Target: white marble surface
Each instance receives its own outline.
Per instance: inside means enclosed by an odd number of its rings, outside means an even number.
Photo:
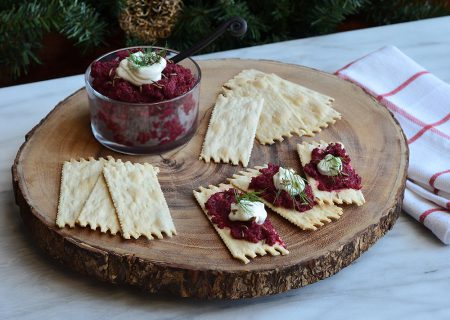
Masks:
[[[307,318],[338,319],[450,319],[450,247],[442,245],[428,230],[403,214],[391,231],[351,265],[332,277],[301,289],[293,290],[276,296],[237,301],[204,301],[161,296],[147,296],[135,290],[107,285],[69,271],[45,258],[27,236],[14,201],[11,183],[10,167],[25,134],[62,99],[84,85],[82,76],[64,78],[0,89],[0,319],[223,319],[232,318],[255,319],[292,319]],[[206,55],[198,58],[234,57],[277,60],[304,65],[331,72],[362,55],[388,44],[394,45],[445,81],[450,82],[450,17],[434,19],[343,33]]]

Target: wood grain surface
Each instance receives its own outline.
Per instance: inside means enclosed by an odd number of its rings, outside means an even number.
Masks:
[[[168,292],[185,297],[218,298],[242,298],[274,294],[306,285],[333,275],[356,259],[392,227],[400,211],[403,195],[408,159],[408,151],[404,136],[399,126],[387,110],[356,86],[331,75],[304,67],[268,61],[228,59],[201,61],[202,77],[200,103],[199,128],[191,141],[173,151],[154,156],[129,156],[116,153],[101,146],[91,134],[87,96],[83,88],[63,101],[26,136],[26,140],[19,151],[12,169],[15,194],[23,220],[39,247],[52,257],[71,268],[106,282],[138,286],[149,292]],[[273,213],[269,213],[274,226],[287,244],[290,255],[274,257],[268,256],[254,258],[247,266],[233,259],[194,199],[192,191],[200,186],[218,185],[243,167],[226,164],[206,164],[198,158],[213,105],[222,84],[246,67],[275,73],[282,77],[335,98],[334,106],[344,117],[312,138],[296,137],[265,147],[255,142],[249,167],[272,162],[300,170],[300,164],[295,145],[306,140],[342,141],[352,159],[353,165],[362,177],[363,191],[367,202],[363,207],[345,206],[342,218],[313,232],[302,231]],[[168,203],[178,234],[172,238],[150,241],[142,237],[136,240],[129,240],[81,227],[59,229],[55,224],[62,163],[72,158],[103,157],[109,156],[135,162],[148,162],[160,168],[159,180]]]

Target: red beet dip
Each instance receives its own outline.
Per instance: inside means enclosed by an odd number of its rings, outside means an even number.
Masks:
[[[259,225],[253,221],[231,221],[228,217],[231,211],[231,205],[236,202],[235,193],[237,190],[233,188],[213,194],[207,201],[205,205],[208,214],[211,218],[212,222],[221,229],[227,227],[230,229],[232,237],[236,239],[243,239],[248,241],[254,243],[264,240],[266,244],[271,245],[278,243],[284,247],[287,245],[282,241],[268,218],[267,217],[263,225]]]
[[[330,191],[350,188],[358,190],[361,189],[361,178],[350,165],[350,158],[340,143],[331,143],[324,149],[316,148],[312,151],[311,160],[304,168],[304,172],[318,181],[318,189],[324,191]],[[341,174],[334,176],[321,175],[317,169],[317,165],[328,153],[336,157],[340,157],[342,160],[342,169]]]
[[[285,190],[278,191],[276,188],[273,181],[273,176],[278,173],[280,166],[273,164],[268,164],[268,168],[260,169],[261,174],[253,178],[249,186],[250,189],[261,192],[260,196],[275,206],[290,209],[294,209],[300,212],[303,212],[311,209],[316,204],[313,196],[311,187],[308,185],[305,186],[304,192],[308,201],[306,204],[297,194],[293,199]]]
[[[107,61],[97,61],[92,65],[91,74],[93,79],[92,86],[98,92],[109,98],[120,101],[134,103],[146,103],[157,102],[174,98],[184,94],[190,90],[195,84],[196,80],[190,70],[180,65],[167,62],[166,68],[162,71],[163,76],[161,80],[151,84],[146,84],[139,87],[134,85],[127,81],[116,76],[116,69],[119,65],[121,60],[125,59],[130,55],[131,51],[125,50],[116,53],[117,57],[115,59]],[[133,50],[134,53],[139,50]]]
[[[168,62],[164,70],[162,79],[154,83],[140,86],[136,86],[116,76],[116,70],[122,60],[127,58],[132,53],[142,49],[128,49],[112,53],[93,63],[90,73],[92,86],[94,90],[115,101],[109,101],[98,97],[93,94],[89,95],[91,108],[91,122],[94,133],[109,144],[112,149],[120,148],[132,153],[140,153],[144,150],[161,151],[168,147],[178,145],[190,136],[196,128],[196,124],[198,112],[198,88],[193,88],[198,80],[191,70],[179,65]],[[126,103],[143,103],[136,106]],[[177,97],[179,99],[169,100]]]

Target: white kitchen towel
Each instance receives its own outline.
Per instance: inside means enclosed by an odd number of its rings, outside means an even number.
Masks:
[[[352,62],[335,72],[335,74],[360,86],[390,110],[399,122],[406,136],[410,151],[410,157],[407,182],[403,207],[405,211],[427,227],[444,243],[450,244],[450,85],[431,74],[395,47],[387,46]]]

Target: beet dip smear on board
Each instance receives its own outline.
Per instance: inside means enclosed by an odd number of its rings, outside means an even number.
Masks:
[[[277,243],[286,248],[286,244],[282,241],[268,218],[260,225],[253,221],[231,221],[229,218],[232,204],[236,202],[236,195],[237,189],[231,188],[225,191],[215,193],[208,199],[205,205],[208,214],[211,218],[211,221],[221,229],[228,227],[233,238],[246,240],[253,243],[256,243],[262,240],[269,245],[273,245]]]
[[[97,61],[92,65],[91,74],[93,79],[92,86],[96,91],[109,98],[120,101],[134,103],[146,103],[157,102],[174,98],[182,95],[192,89],[196,82],[195,78],[190,70],[180,65],[171,63],[166,59],[166,65],[162,72],[162,76],[160,80],[146,84],[136,85],[118,76],[116,71],[122,60],[129,58],[130,54],[141,51],[139,48],[132,50],[124,50],[116,53],[117,57],[115,59],[107,61]]]

